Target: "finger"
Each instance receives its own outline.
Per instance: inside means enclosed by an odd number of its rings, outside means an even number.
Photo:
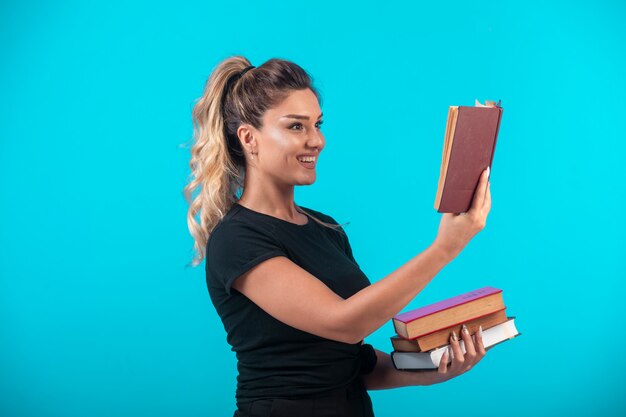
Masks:
[[[452,349],[452,357],[453,355],[452,363],[450,367],[451,368],[457,369],[461,368],[464,362],[464,358],[462,350],[460,346],[459,340],[456,334],[453,330],[450,339],[450,345]]]
[[[476,349],[474,349],[474,342],[471,337],[469,333],[469,330],[465,324],[461,328],[461,337],[463,338],[463,342],[465,345],[465,357],[469,356],[472,357],[476,356]]]
[[[461,338],[463,338],[463,342],[465,345],[465,362],[464,364],[465,368],[471,367],[476,361],[476,351],[474,348],[474,342],[471,335],[469,334],[469,330],[465,324],[461,329]]]
[[[438,368],[438,372],[440,373],[444,373],[444,375],[447,371],[447,364],[449,360],[449,352],[447,348],[441,359]]]
[[[487,185],[487,188],[485,197],[485,201],[483,206],[485,213],[488,213],[490,211],[491,207],[491,202],[492,202],[491,198],[490,185],[490,180]]]
[[[479,181],[473,197],[473,200],[470,209],[475,211],[482,207],[484,203],[487,184],[488,183],[489,167],[483,171],[479,179]]]
[[[484,356],[486,352],[484,345],[482,334],[482,326],[480,326],[478,331],[475,334],[476,345],[476,349],[479,355]]]

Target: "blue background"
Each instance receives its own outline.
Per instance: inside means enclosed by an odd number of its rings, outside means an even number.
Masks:
[[[463,2],[295,2],[263,4],[242,0],[235,2],[92,2],[2,2],[0,13],[0,414],[4,416],[233,416],[237,365],[205,287],[204,266],[188,269],[193,243],[186,224],[187,204],[181,194],[188,174],[191,109],[214,65],[229,56],[242,53],[258,66],[273,56],[293,60],[312,74],[323,96],[327,145],[318,164],[316,184],[296,189],[296,202],[329,213],[346,227],[357,260],[372,282],[379,280],[425,249],[435,239],[440,215],[433,210],[448,106],[501,99],[504,111],[492,172],[493,207],[486,228],[403,311],[488,285],[503,288],[508,314],[514,316],[522,336],[493,348],[473,370],[443,384],[371,392],[377,417],[399,414],[497,416],[606,415],[626,414],[624,384],[625,251],[624,120],[626,109],[626,9],[623,2]],[[365,340],[388,353],[393,328],[390,322]]]

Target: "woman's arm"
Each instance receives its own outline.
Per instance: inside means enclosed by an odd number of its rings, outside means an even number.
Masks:
[[[337,316],[344,320],[345,326],[353,335],[352,341],[358,341],[365,338],[388,322],[412,301],[443,267],[456,257],[473,236],[484,228],[491,203],[488,179],[489,170],[487,168],[482,174],[470,208],[464,215],[445,213],[442,217],[437,237],[434,243],[421,253],[384,278],[358,292],[341,304]]]
[[[354,343],[368,336],[388,322],[413,300],[430,282],[442,268],[452,260],[452,256],[437,245],[437,243],[433,243],[422,252],[382,279],[364,288],[343,302],[338,304],[336,317],[342,318],[344,331],[350,336],[349,340]]]
[[[491,205],[486,169],[482,176],[470,210],[463,215],[445,213],[442,217],[435,242],[418,255],[384,278],[364,288],[345,300],[334,292],[320,280],[284,256],[275,256],[260,263],[233,281],[232,286],[271,316],[292,327],[321,337],[346,343],[357,343],[376,331],[401,311],[435,276],[446,265],[458,254],[474,235],[484,227]]]
[[[275,256],[260,263],[233,281],[232,287],[244,295],[266,312],[278,320],[294,328],[325,338],[351,344],[357,343],[384,325],[411,302],[446,264],[457,256],[470,239],[485,226],[486,218],[491,206],[491,199],[485,170],[482,176],[470,210],[463,215],[446,213],[442,216],[437,237],[428,248],[385,277],[344,300],[320,280],[284,256]]]
[[[464,324],[461,336],[465,346],[466,352],[462,352],[459,339],[454,331],[451,335],[449,340],[453,355],[452,363],[448,364],[449,356],[448,352],[444,353],[438,368],[433,370],[415,371],[400,371],[395,369],[390,355],[375,349],[377,361],[373,371],[362,376],[364,384],[367,390],[376,390],[419,385],[431,385],[443,382],[458,376],[473,368],[486,354],[482,334],[482,327],[472,336]]]

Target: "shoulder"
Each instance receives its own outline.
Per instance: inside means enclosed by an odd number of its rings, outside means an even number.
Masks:
[[[226,214],[214,227],[210,233],[207,242],[207,254],[212,247],[227,247],[254,244],[260,240],[269,241],[274,241],[274,229],[273,225],[267,222],[260,222],[250,218],[246,214],[241,207],[234,205]]]

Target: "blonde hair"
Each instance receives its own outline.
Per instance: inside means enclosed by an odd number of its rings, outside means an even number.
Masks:
[[[247,123],[258,129],[262,127],[262,115],[270,108],[280,103],[293,90],[310,89],[321,102],[319,94],[312,84],[312,80],[306,71],[296,64],[289,61],[275,58],[269,60],[257,68],[252,68],[240,76],[241,72],[252,64],[244,56],[233,56],[222,61],[214,69],[206,82],[202,96],[197,99],[192,111],[192,117],[194,128],[192,141],[189,183],[183,188],[183,194],[189,205],[187,220],[189,230],[194,239],[195,254],[190,266],[198,266],[205,257],[206,245],[213,229],[237,200],[243,188],[246,168],[246,160],[236,132],[240,124]],[[296,205],[296,210],[322,225],[344,232],[340,225],[327,223],[317,218]],[[195,220],[197,214],[200,221]],[[197,195],[192,197],[197,189]]]

